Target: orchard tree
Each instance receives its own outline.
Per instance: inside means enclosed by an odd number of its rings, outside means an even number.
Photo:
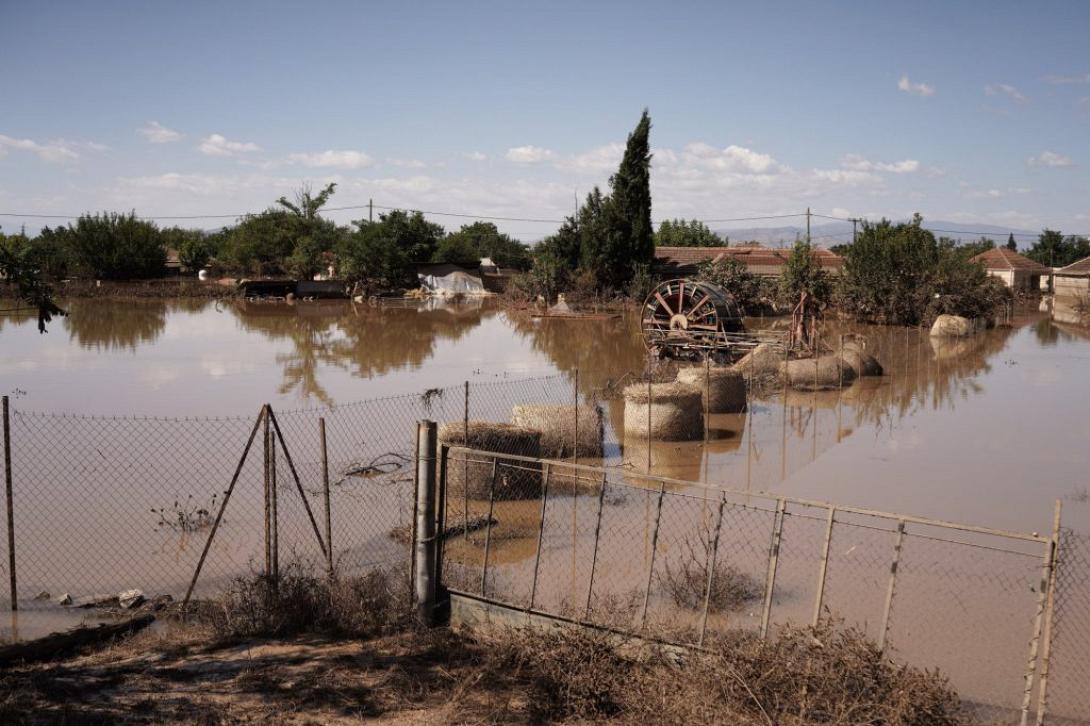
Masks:
[[[715,233],[699,220],[674,219],[663,221],[654,236],[655,247],[725,247],[728,243],[727,239]]]

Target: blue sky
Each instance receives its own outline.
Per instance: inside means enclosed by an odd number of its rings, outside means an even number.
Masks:
[[[513,217],[559,219],[595,184],[604,185],[642,108],[652,114],[654,216],[716,219],[815,210],[838,216],[906,216],[1037,229],[1047,224],[1071,232],[1090,232],[1090,6],[1078,2],[850,3],[388,3],[0,2],[0,212],[67,214],[92,209],[134,209],[142,215],[228,214],[260,209],[304,183],[339,182],[333,205],[374,204]],[[553,231],[549,223],[509,222],[500,226],[529,241]],[[25,220],[6,216],[0,222],[9,231]],[[347,211],[331,215],[343,222],[361,215]],[[451,228],[461,220],[435,217]]]

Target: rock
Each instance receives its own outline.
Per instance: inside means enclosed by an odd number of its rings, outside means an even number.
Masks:
[[[855,371],[846,363],[835,355],[829,355],[818,358],[790,360],[784,368],[788,384],[795,389],[812,390],[833,389],[850,384],[856,377]]]
[[[47,601],[51,599],[51,594],[47,591],[42,591],[36,595],[32,600],[39,601]]]
[[[936,337],[965,337],[978,332],[985,327],[981,321],[976,319],[972,320],[961,316],[943,314],[937,317],[932,326],[929,336]]]
[[[56,600],[57,604],[64,606],[68,606],[72,604],[73,600],[69,593],[65,593]]]
[[[131,609],[143,603],[145,600],[144,594],[139,589],[131,589],[118,594],[117,598],[119,606],[126,609]]]

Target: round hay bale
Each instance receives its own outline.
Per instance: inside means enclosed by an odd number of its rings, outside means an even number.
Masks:
[[[634,486],[652,489],[657,488],[657,483],[642,478],[637,475],[647,473],[649,451],[652,475],[688,481],[700,481],[703,458],[703,443],[698,441],[686,442],[674,442],[654,441],[650,442],[650,450],[646,440],[628,435],[625,439],[623,447],[623,462],[626,473],[625,481]]]
[[[855,371],[837,356],[829,355],[818,358],[789,360],[784,368],[788,384],[794,388],[804,390],[813,390],[832,389],[850,384],[856,378]]]
[[[676,382],[697,388],[704,398],[703,404],[709,414],[736,413],[744,411],[747,404],[747,393],[745,380],[742,373],[732,368],[699,366],[679,369]]]
[[[523,499],[538,497],[541,491],[541,464],[533,462],[514,461],[481,453],[468,455],[463,451],[455,450],[450,452],[447,461],[447,496],[487,500],[493,487],[493,471],[495,475],[494,498],[500,500]],[[450,422],[439,427],[438,440],[441,444],[464,447],[482,452],[491,452],[537,458],[541,456],[540,432],[511,424],[476,421],[470,421],[467,428],[463,422]]]
[[[761,343],[731,366],[736,371],[740,372],[747,380],[779,380],[782,374],[781,368],[784,358],[783,353],[767,343]]]
[[[984,326],[980,320],[973,320],[960,316],[943,314],[938,316],[935,320],[930,331],[930,337],[965,337],[980,331]]]
[[[540,432],[540,455],[545,458],[592,457],[602,456],[604,429],[602,410],[597,406],[580,405],[576,417],[576,409],[573,405],[535,404],[514,405],[512,416],[512,424]]]
[[[876,359],[857,344],[846,343],[839,355],[840,359],[851,368],[857,377],[879,376],[883,375],[883,368]]]
[[[661,441],[685,441],[701,438],[703,431],[702,408],[702,396],[700,391],[690,386],[675,382],[665,383],[638,383],[627,386],[624,390],[625,405],[624,426],[626,438],[640,438]]]

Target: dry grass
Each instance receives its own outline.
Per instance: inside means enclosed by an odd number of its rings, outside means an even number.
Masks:
[[[762,596],[761,585],[754,578],[721,559],[717,559],[713,569],[710,594],[708,590],[708,565],[713,544],[705,537],[697,537],[695,543],[693,538],[687,538],[679,562],[667,563],[662,583],[667,594],[678,607],[694,610],[702,610],[707,597],[709,613],[734,610]]]

